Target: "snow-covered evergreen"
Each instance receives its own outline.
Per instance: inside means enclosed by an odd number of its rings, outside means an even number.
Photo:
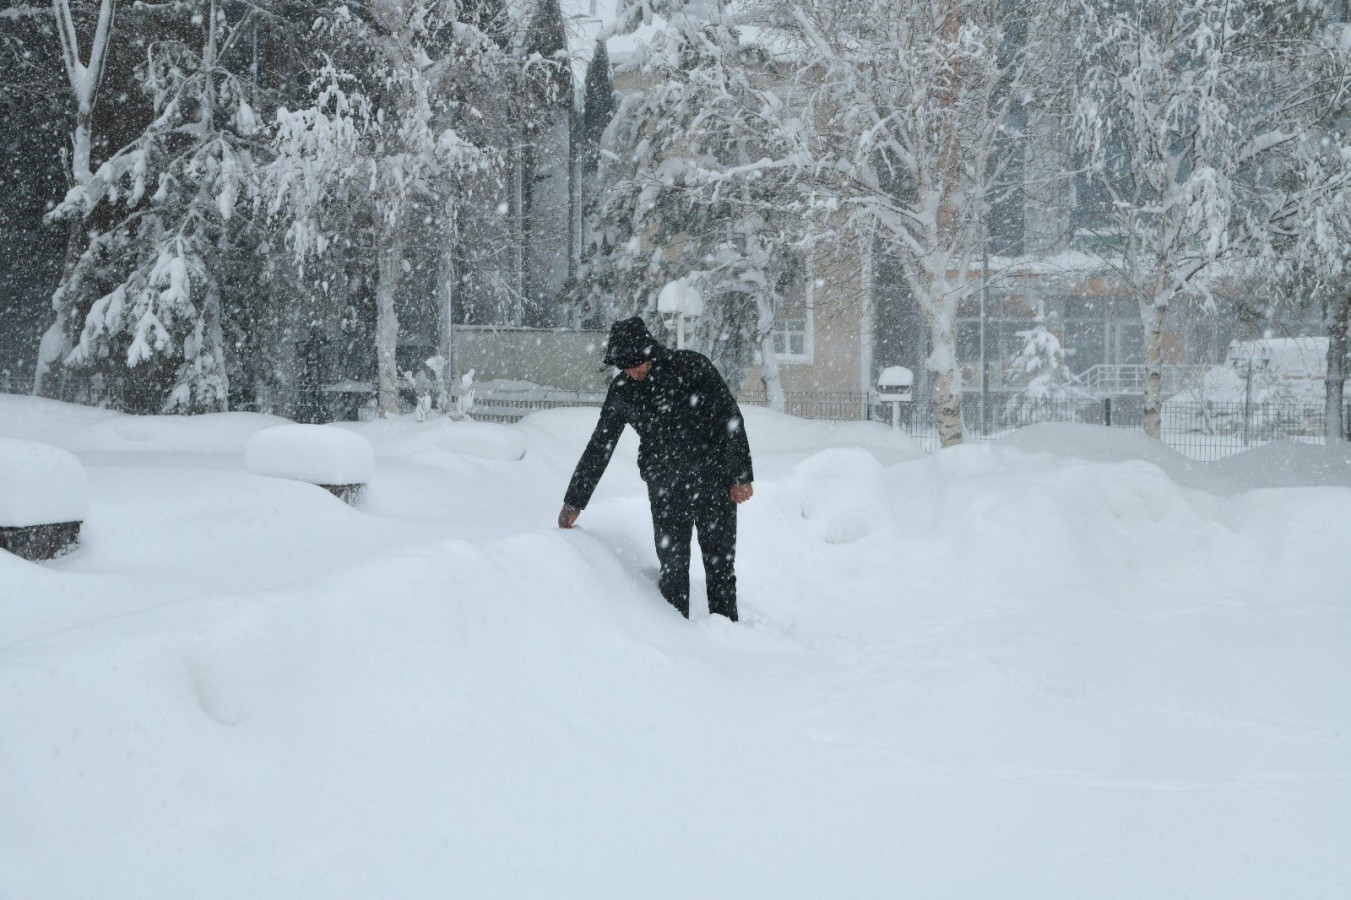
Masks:
[[[597,210],[586,275],[592,288],[621,315],[656,313],[657,296],[666,285],[685,278],[705,300],[704,314],[686,332],[689,346],[707,353],[735,385],[758,350],[763,361],[762,373],[772,405],[783,404],[772,340],[781,279],[811,251],[804,159],[797,142],[799,123],[778,93],[767,53],[744,39],[727,15],[711,15],[700,5],[667,9],[668,18],[632,66],[642,88],[622,98],[605,138],[604,196]]]
[[[457,60],[454,51],[480,52],[485,44],[474,36],[463,46],[454,44],[454,24],[437,4],[419,1],[405,6],[372,7],[369,19],[358,18],[344,7],[316,25],[316,37],[348,54],[327,57],[312,85],[312,101],[306,108],[278,111],[272,149],[275,157],[262,172],[268,214],[287,223],[287,243],[299,263],[366,244],[376,261],[374,342],[379,410],[385,415],[399,412],[397,351],[399,327],[396,305],[410,268],[409,249],[421,229],[437,229],[457,177],[489,165],[492,157],[462,138],[448,122],[448,93],[443,82]]]
[[[222,282],[229,274],[223,260],[238,199],[249,190],[255,122],[247,83],[219,64],[219,49],[237,36],[241,20],[230,20],[214,1],[193,5],[193,39],[152,44],[138,77],[156,116],[140,137],[76,183],[52,218],[87,221],[97,210],[114,222],[107,230],[90,229],[88,246],[66,275],[56,297],[63,321],[78,320],[78,341],[61,362],[69,367],[115,374],[128,369],[137,374],[146,408],[185,412],[225,410],[229,398],[223,331]]]

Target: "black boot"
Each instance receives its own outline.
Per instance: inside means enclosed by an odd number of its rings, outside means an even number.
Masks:
[[[736,604],[734,600],[729,603],[720,603],[710,602],[710,615],[722,615],[736,623],[739,619]]]

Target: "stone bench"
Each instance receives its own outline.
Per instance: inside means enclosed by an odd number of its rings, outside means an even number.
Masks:
[[[78,544],[81,526],[88,509],[88,482],[83,466],[74,455],[61,448],[37,442],[17,439],[0,439],[0,549],[31,561],[48,560],[72,549]]]
[[[284,478],[313,484],[326,490],[350,505],[357,505],[374,470],[374,452],[369,440],[351,430],[332,425],[285,424],[261,430],[249,439],[245,447],[245,468],[252,474]]]

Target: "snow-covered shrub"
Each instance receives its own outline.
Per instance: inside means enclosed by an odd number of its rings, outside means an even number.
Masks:
[[[1009,418],[1021,425],[1048,418],[1053,407],[1089,396],[1065,364],[1067,354],[1056,335],[1047,330],[1044,323],[1038,322],[1034,328],[1015,333],[1025,342],[1020,351],[1009,363],[1009,377],[1014,383],[1023,385],[1023,392],[1011,398],[1008,407]]]

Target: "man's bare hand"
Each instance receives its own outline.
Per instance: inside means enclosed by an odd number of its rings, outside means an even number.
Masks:
[[[731,486],[730,491],[731,498],[734,503],[740,504],[750,499],[753,494],[753,486],[750,482],[745,484],[735,484]]]
[[[580,508],[568,504],[564,504],[558,518],[558,527],[565,529],[572,528],[581,512]]]

